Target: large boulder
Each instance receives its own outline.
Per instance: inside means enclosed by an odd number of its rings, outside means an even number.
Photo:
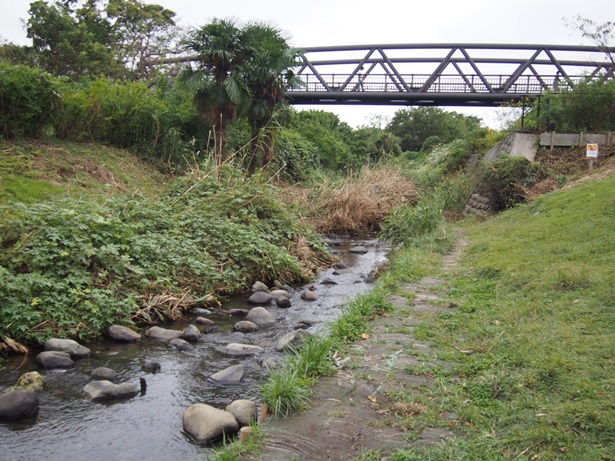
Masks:
[[[44,380],[42,376],[37,371],[31,371],[33,372],[28,372],[21,375],[17,383],[13,388],[19,390],[27,390],[38,393],[43,392],[44,386]]]
[[[105,367],[98,367],[92,371],[90,376],[94,379],[99,380],[114,380],[118,378],[119,374],[115,370]]]
[[[138,394],[140,390],[137,386],[131,383],[127,383],[115,384],[107,380],[101,380],[97,381],[93,381],[87,384],[83,389],[90,399],[94,400],[101,399],[110,399],[130,397]]]
[[[229,435],[238,431],[239,425],[237,421],[233,415],[226,411],[217,409],[205,404],[194,404],[184,411],[182,419],[183,427],[185,432],[198,442],[208,442],[218,439],[224,435]]]
[[[252,291],[253,293],[260,292],[268,292],[269,290],[266,284],[265,284],[262,282],[258,281],[254,283],[252,287]]]
[[[301,295],[301,298],[307,301],[314,301],[319,299],[319,296],[315,291],[308,289],[306,291],[305,289]]]
[[[157,326],[153,326],[146,330],[145,335],[152,339],[163,341],[169,341],[173,339],[179,338],[183,335],[183,331],[165,329]]]
[[[189,342],[195,342],[199,341],[202,335],[199,329],[194,325],[188,325],[184,330],[182,334],[181,338]]]
[[[109,336],[114,340],[120,342],[134,342],[138,341],[143,337],[139,333],[127,327],[119,325],[112,325],[108,330]]]
[[[76,359],[85,358],[90,356],[90,349],[83,346],[73,340],[67,339],[54,338],[46,341],[44,347],[45,351],[53,351],[66,352],[70,354],[71,358]]]
[[[237,383],[241,382],[244,376],[244,369],[242,365],[234,365],[211,375],[210,378],[211,380],[219,382],[228,382]]]
[[[234,330],[237,331],[244,333],[248,333],[253,332],[259,330],[259,326],[256,324],[250,321],[244,320],[245,321],[240,321],[236,322],[234,326]]]
[[[236,400],[227,406],[225,410],[233,415],[237,421],[240,427],[249,426],[252,422],[256,420],[258,416],[258,411],[256,403],[252,401],[248,400]]]
[[[269,294],[275,299],[282,297],[290,298],[290,294],[286,291],[281,289],[275,289],[277,290],[272,290]]]
[[[358,254],[364,254],[368,253],[369,250],[366,247],[358,245],[351,248],[350,247],[349,253]]]
[[[45,369],[64,368],[68,368],[73,367],[74,363],[69,353],[68,352],[50,351],[45,351],[38,354],[35,361]]]
[[[254,293],[248,298],[248,303],[253,304],[269,304],[272,300],[273,299],[272,295],[266,292],[260,291],[258,291]]]
[[[285,335],[279,339],[275,348],[279,352],[287,351],[291,349],[297,349],[305,339],[311,335],[307,330],[303,329],[297,329]]]
[[[275,324],[276,322],[275,317],[268,311],[262,307],[253,307],[250,311],[245,319],[254,323],[260,327],[267,327]]]
[[[225,351],[228,355],[237,356],[244,356],[255,355],[264,352],[263,348],[259,346],[251,345],[236,343],[230,343],[225,347]]]
[[[194,346],[192,346],[189,342],[185,340],[180,338],[177,338],[170,341],[169,344],[173,346],[178,350],[182,352],[186,352],[194,350]]]
[[[36,415],[39,405],[39,398],[37,393],[30,390],[25,390],[15,389],[0,395],[0,420],[16,420],[25,418]]]

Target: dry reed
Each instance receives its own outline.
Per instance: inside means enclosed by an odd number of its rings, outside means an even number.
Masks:
[[[337,232],[346,232],[353,233],[378,229],[382,221],[396,205],[406,202],[416,202],[417,194],[415,184],[392,165],[379,165],[371,167],[364,167],[358,172],[351,172],[344,181],[326,180],[316,187],[293,186],[286,189],[288,193],[285,199],[296,204],[302,210],[305,217],[322,233]]]

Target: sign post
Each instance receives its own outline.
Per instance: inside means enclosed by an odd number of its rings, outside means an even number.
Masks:
[[[589,172],[592,172],[593,168],[594,161],[598,156],[599,148],[597,143],[588,143],[587,145],[586,152],[586,156],[589,160]]]

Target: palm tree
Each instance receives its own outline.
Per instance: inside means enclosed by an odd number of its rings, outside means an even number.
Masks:
[[[194,69],[191,65],[181,74],[180,79],[184,86],[194,91],[194,103],[199,113],[211,122],[214,127],[217,142],[216,151],[223,156],[226,145],[226,127],[240,116],[246,116],[252,129],[253,151],[250,167],[252,171],[259,165],[267,166],[273,158],[273,139],[276,124],[282,122],[285,106],[284,91],[288,88],[297,86],[301,81],[290,70],[297,65],[300,51],[289,46],[280,29],[263,23],[252,23],[243,27],[234,19],[214,19],[211,23],[193,31],[186,43],[187,50],[195,54],[196,62]]]
[[[216,139],[216,152],[222,157],[226,148],[226,131],[228,124],[235,120],[249,103],[249,91],[243,79],[241,67],[252,52],[252,42],[246,32],[238,26],[238,20],[232,19],[215,19],[210,23],[191,32],[186,43],[186,49],[196,54],[195,68],[191,64],[180,74],[180,82],[188,89],[194,92],[193,102],[199,113],[213,125]]]
[[[252,155],[250,167],[252,171],[261,163],[266,168],[273,159],[273,138],[280,123],[286,121],[288,113],[284,95],[285,89],[296,87],[303,83],[294,75],[291,69],[297,65],[301,52],[297,49],[290,46],[279,28],[262,23],[253,23],[244,28],[255,44],[252,56],[242,66],[245,79],[251,93],[251,102],[245,111],[252,130]]]

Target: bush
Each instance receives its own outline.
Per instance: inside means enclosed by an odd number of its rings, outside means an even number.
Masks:
[[[313,175],[314,171],[320,168],[320,162],[317,150],[315,145],[301,136],[296,130],[286,129],[281,132],[276,145],[276,157],[275,161],[278,169],[281,169],[282,175],[285,179],[296,181],[304,180]]]
[[[433,234],[438,230],[444,226],[445,220],[443,213],[442,201],[438,197],[433,196],[423,196],[415,206],[411,206],[404,204],[394,209],[390,215],[386,218],[380,237],[390,242],[395,246],[399,246],[410,243],[414,239]]]
[[[10,65],[4,62],[0,62],[0,135],[8,139],[23,138],[39,138],[50,125],[53,112],[56,108],[59,101],[59,80],[46,72],[30,67],[22,65]]]
[[[311,264],[313,268],[328,261],[325,248],[316,235],[303,228],[295,216],[276,200],[268,186],[256,178],[247,181],[235,172],[228,172],[221,182],[208,177],[188,177],[177,181],[168,193],[153,201],[140,198],[110,198],[102,206],[92,201],[64,199],[30,206],[16,205],[0,209],[0,297],[3,303],[0,313],[0,335],[30,342],[41,342],[52,336],[89,338],[97,335],[111,324],[141,320],[154,321],[178,318],[189,305],[189,299],[213,293],[225,294],[241,291],[258,279],[266,281],[280,279],[289,283],[306,280],[311,275],[305,267]]]
[[[555,130],[565,132],[603,132],[615,130],[615,80],[590,79],[578,83],[573,91],[566,90],[559,94],[555,93],[546,93],[535,105],[534,109],[530,112],[528,122],[540,130]]]
[[[533,163],[522,157],[511,157],[507,155],[503,155],[495,161],[484,164],[478,191],[483,194],[492,198],[492,205],[495,211],[499,211],[513,206],[518,203],[523,203],[527,201],[525,190],[548,176],[543,166]]]
[[[207,152],[207,132],[209,128],[201,123],[187,96],[161,81],[155,89],[148,87],[144,82],[117,82],[104,78],[79,83],[65,82],[61,88],[62,98],[57,111],[53,115],[53,127],[58,138],[75,141],[94,141],[117,147],[131,149],[146,160],[161,162],[175,168],[185,163],[194,161],[192,153],[195,149]]]

